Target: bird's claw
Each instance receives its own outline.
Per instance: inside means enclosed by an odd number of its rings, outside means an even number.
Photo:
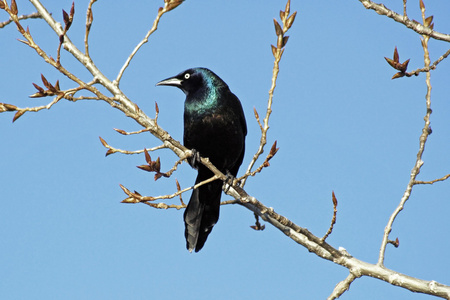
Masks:
[[[236,179],[228,170],[226,174],[226,179],[224,181],[223,188],[225,193],[228,193],[229,189],[234,185]],[[239,182],[236,183],[239,184]]]
[[[198,169],[199,164],[201,163],[201,159],[200,154],[196,149],[191,149],[191,155],[188,159],[188,163],[195,169]]]

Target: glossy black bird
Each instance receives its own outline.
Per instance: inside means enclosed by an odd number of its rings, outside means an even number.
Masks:
[[[245,116],[240,101],[230,90],[227,84],[209,69],[203,68],[191,68],[173,77],[160,81],[157,85],[175,86],[181,89],[186,95],[184,107],[184,145],[190,149],[195,149],[200,156],[209,158],[212,163],[222,172],[236,177],[244,156],[245,148],[245,138],[247,131]],[[218,220],[221,194],[223,182],[219,180],[215,180],[198,188],[193,190],[190,200],[184,214],[186,246],[191,253],[194,248],[196,253],[203,247],[206,240]],[[191,161],[191,166],[198,169],[198,175],[196,179],[196,184],[212,177],[214,174],[202,164]]]

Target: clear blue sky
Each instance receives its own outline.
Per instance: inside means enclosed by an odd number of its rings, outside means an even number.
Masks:
[[[253,213],[239,206],[222,206],[220,219],[201,253],[191,254],[185,249],[182,211],[154,209],[142,204],[129,205],[119,203],[125,196],[118,184],[146,195],[164,195],[175,191],[175,177],[184,188],[193,184],[197,173],[185,164],[169,179],[153,180],[153,176],[134,167],[145,163],[143,155],[127,156],[116,154],[106,157],[98,135],[115,147],[132,150],[159,145],[159,141],[148,134],[121,137],[113,128],[131,131],[141,129],[135,122],[103,102],[82,101],[75,103],[63,101],[50,110],[26,114],[12,124],[13,113],[0,113],[0,299],[326,299],[336,284],[347,276],[349,271],[306,251],[269,224],[261,233],[248,228],[254,223]],[[411,58],[410,71],[423,66],[423,53],[418,35],[393,21],[366,9],[357,1],[292,1],[292,11],[299,11],[281,64],[268,136],[270,146],[276,139],[280,148],[270,167],[246,184],[247,191],[268,206],[320,237],[327,231],[332,214],[331,190],[335,191],[339,202],[337,224],[328,242],[335,247],[343,246],[353,256],[371,263],[376,263],[384,227],[406,188],[416,155],[425,112],[425,74],[412,78],[390,79],[395,72],[385,61],[397,45],[401,61]],[[188,1],[162,18],[158,30],[138,53],[123,77],[120,88],[150,116],[154,117],[154,101],[160,106],[159,124],[175,138],[182,141],[183,93],[173,88],[155,87],[155,83],[190,67],[207,66],[223,78],[242,102],[248,123],[247,151],[241,172],[245,169],[258,146],[260,133],[253,115],[254,106],[262,116],[266,107],[273,63],[270,45],[276,41],[272,20],[285,5],[285,1],[232,1]],[[386,267],[423,279],[450,284],[450,266],[448,230],[450,225],[449,181],[429,186],[415,186],[410,200],[396,221],[391,237],[400,239],[400,248],[387,247]],[[151,26],[161,1],[99,1],[95,3],[90,52],[95,64],[111,79],[115,77],[129,54]],[[17,40],[20,36],[13,24],[0,30],[1,60],[0,101],[23,107],[47,104],[51,99],[31,99],[27,96],[35,92],[32,82],[39,84],[42,72],[51,83],[59,79],[64,90],[75,86]],[[427,144],[420,180],[431,180],[449,173],[450,61],[446,60],[432,74],[432,133]],[[356,280],[342,299],[431,299],[370,278]],[[41,19],[24,22],[43,49],[55,57],[58,38]],[[435,30],[450,33],[450,1],[425,1],[429,14],[435,15]],[[87,1],[77,1],[75,19],[68,35],[79,48],[83,47]],[[63,51],[62,64],[86,81],[91,79],[78,62]],[[62,22],[61,8],[69,12],[71,1],[43,1],[55,18]],[[430,49],[433,62],[448,49],[449,44],[430,40]],[[177,157],[167,149],[151,155],[161,157],[163,170],[168,170]],[[418,1],[408,1],[410,17],[421,21]],[[19,14],[33,12],[27,1],[18,1]],[[402,12],[402,1],[385,1],[388,7]],[[8,18],[0,10],[0,22]]]

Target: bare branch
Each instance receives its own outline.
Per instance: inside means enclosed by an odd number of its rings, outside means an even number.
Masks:
[[[450,55],[450,49],[445,53],[429,66],[422,68],[420,68],[411,72],[406,72],[405,76],[406,75],[408,77],[415,75],[416,76],[421,72],[429,72],[430,70],[434,70],[439,63]]]
[[[333,300],[338,298],[345,292],[349,290],[351,284],[356,278],[356,276],[351,272],[350,272],[346,279],[345,279],[337,284],[334,289],[332,293],[327,299],[328,300]]]
[[[256,109],[254,109],[255,116],[261,130],[261,135],[260,144],[249,165],[245,173],[250,174],[253,167],[260,155],[264,152],[264,148],[267,142],[267,132],[269,129],[269,119],[272,112],[271,108],[273,100],[273,96],[279,71],[279,64],[283,54],[285,46],[288,40],[288,36],[283,35],[290,29],[295,19],[296,13],[295,11],[289,18],[290,0],[288,0],[285,11],[280,11],[280,17],[282,21],[283,29],[274,18],[275,31],[277,38],[277,47],[271,45],[273,54],[275,59],[274,62],[271,87],[269,91],[269,96],[265,118],[263,120],[263,126],[261,123]],[[247,175],[242,179],[241,184],[242,188],[244,186],[249,175]]]
[[[178,191],[174,193],[169,195],[155,196],[156,197],[148,196],[141,196],[139,193],[135,192],[133,193],[123,186],[121,184],[120,186],[122,189],[129,197],[123,200],[122,203],[131,203],[148,202],[163,199],[171,199],[181,195],[183,193],[193,189],[196,189],[201,186],[208,183],[213,181],[219,179],[219,176],[215,175],[210,178],[192,186],[181,190],[176,189]],[[180,208],[186,207],[182,201]]]
[[[419,149],[417,155],[416,161],[412,170],[408,184],[399,204],[390,217],[388,222],[385,228],[379,254],[378,265],[383,266],[384,262],[385,252],[389,239],[389,235],[392,229],[393,222],[398,215],[403,209],[406,202],[409,198],[413,187],[416,183],[416,178],[423,164],[422,157],[427,139],[430,133],[429,126],[430,128],[431,102],[431,82],[430,84],[431,72],[426,72],[426,84],[427,88],[426,99],[426,113],[424,117],[425,124],[419,139]],[[430,36],[426,35],[422,35],[422,43],[424,54],[424,63],[425,67],[430,67],[430,58],[428,48],[428,43]],[[426,22],[425,11],[424,6],[421,10],[424,23]]]
[[[127,132],[123,130],[119,129],[113,128],[114,130],[123,135],[128,135],[139,134],[144,132],[148,132],[150,130],[148,129],[144,129],[136,131],[131,132]]]
[[[255,176],[256,174],[261,172],[263,168],[271,166],[269,162],[278,151],[280,149],[276,147],[277,145],[277,141],[275,141],[271,149],[271,150],[262,164],[255,170],[249,173],[244,174],[244,175],[237,180],[241,181],[250,176]]]
[[[426,35],[435,39],[450,42],[450,35],[437,32],[428,27],[421,24],[416,21],[412,20],[405,16],[400,15],[384,6],[383,4],[379,4],[375,3],[370,0],[358,0],[363,4],[366,9],[371,9],[378,13],[378,14],[387,16],[395,21],[404,25],[408,28],[413,30],[418,33],[422,35]]]
[[[93,15],[92,8],[93,4],[98,0],[90,0],[87,11],[86,16],[86,26],[84,44],[85,42],[85,53],[86,57],[90,57],[89,50],[88,38],[90,33],[91,26],[93,21]]]
[[[18,16],[17,18],[20,22],[20,20],[31,19],[42,18],[38,11],[33,13],[30,13],[32,14]],[[12,18],[9,19],[9,20],[2,22],[0,22],[0,29],[13,22],[14,22]]]
[[[337,209],[338,202],[336,197],[334,191],[332,191],[332,199],[334,211],[333,209],[333,215],[330,226],[326,233],[322,238],[322,239],[320,240],[325,241],[327,237],[331,234],[335,224],[336,223]]]
[[[129,65],[131,61],[140,48],[146,43],[147,43],[149,38],[152,33],[156,31],[161,17],[162,17],[162,15],[169,11],[173,9],[180,4],[181,4],[181,1],[172,0],[170,1],[165,1],[165,5],[164,8],[160,7],[159,9],[156,17],[151,28],[147,33],[144,38],[135,48],[127,59],[119,72],[118,76],[117,77],[114,81],[115,86],[119,86],[119,84],[124,72]]]
[[[106,153],[106,157],[107,156],[116,152],[129,155],[133,154],[137,154],[144,153],[145,149],[137,150],[133,151],[119,149],[111,146],[102,138],[100,136],[99,138],[103,146],[108,149]],[[167,148],[167,146],[163,145],[158,146],[146,149],[148,151],[154,151]]]
[[[446,180],[446,179],[450,178],[450,174],[448,174],[446,175],[441,178],[430,181],[415,181],[415,184],[433,184],[437,182]]]
[[[396,272],[378,264],[372,264],[359,260],[348,254],[345,249],[341,249],[337,250],[308,231],[308,230],[297,225],[285,217],[278,214],[271,208],[265,206],[255,198],[250,196],[239,186],[235,186],[230,189],[229,194],[241,201],[232,201],[231,204],[239,204],[244,206],[255,213],[265,221],[271,224],[287,236],[310,251],[323,258],[345,267],[351,271],[355,277],[367,276],[379,279],[394,285],[405,288],[414,292],[418,292],[432,295],[448,299],[450,299],[450,287],[433,281],[428,281],[415,278]]]
[[[407,0],[403,0],[403,14],[406,19],[407,17],[407,8],[406,10],[407,4]]]

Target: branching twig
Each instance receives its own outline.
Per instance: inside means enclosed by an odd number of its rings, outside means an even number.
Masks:
[[[271,166],[269,162],[271,158],[272,159],[274,155],[278,152],[279,148],[275,147],[277,146],[277,141],[275,141],[271,148],[270,152],[269,153],[263,163],[255,170],[249,173],[244,174],[243,176],[238,179],[238,181],[241,181],[245,179],[250,176],[254,176],[258,173],[262,171],[263,168]]]
[[[271,208],[265,206],[253,197],[249,196],[241,187],[234,187],[230,190],[229,194],[237,199],[241,199],[241,201],[230,201],[231,204],[241,204],[254,212],[265,221],[271,224],[277,228],[287,236],[310,251],[323,258],[345,267],[351,271],[355,277],[368,276],[385,281],[393,285],[402,287],[414,292],[424,293],[448,299],[450,299],[450,286],[443,285],[434,281],[428,281],[415,278],[396,272],[378,264],[371,264],[357,259],[347,253],[344,249],[338,250],[314,235],[306,229],[299,226],[283,216],[280,215]]]
[[[406,72],[405,76],[409,77],[413,75],[417,75],[416,76],[421,72],[429,72],[430,70],[434,70],[439,63],[450,55],[450,49],[445,53],[429,66],[428,67],[420,68],[411,72]]]
[[[123,200],[122,203],[133,203],[146,202],[164,199],[171,199],[180,195],[183,193],[193,189],[196,189],[201,186],[208,183],[213,181],[219,179],[219,176],[215,175],[210,178],[192,186],[181,190],[176,190],[178,191],[174,193],[169,195],[155,196],[156,197],[148,196],[143,196],[139,194],[139,193],[135,191],[134,193],[122,185],[119,185],[122,189],[129,197]],[[180,208],[185,207],[186,207],[183,202]]]
[[[286,6],[285,11],[280,11],[280,16],[283,26],[282,28],[274,18],[275,29],[277,37],[277,47],[271,45],[273,55],[275,59],[274,62],[271,87],[269,91],[269,96],[265,118],[263,120],[263,126],[261,123],[256,109],[254,109],[255,116],[261,130],[261,135],[260,144],[249,165],[246,171],[246,174],[251,174],[251,170],[261,154],[264,152],[264,148],[267,142],[267,132],[269,129],[269,120],[272,110],[271,108],[273,100],[273,96],[279,71],[279,64],[284,51],[284,49],[289,37],[284,35],[291,27],[295,19],[297,12],[295,12],[289,16],[290,12],[290,0],[288,0]],[[241,183],[241,187],[244,187],[246,180],[248,176],[243,176]]]
[[[443,60],[449,56],[450,54],[450,49],[429,66],[423,67],[410,72],[406,72],[406,69],[408,65],[409,61],[409,59],[403,63],[399,63],[399,56],[397,50],[397,48],[395,48],[394,55],[394,59],[390,59],[386,57],[385,58],[390,65],[395,69],[401,71],[393,75],[392,79],[400,78],[406,76],[406,77],[417,76],[422,72],[428,72],[431,70],[435,70],[437,65]]]
[[[142,46],[143,45],[148,42],[148,39],[152,33],[156,31],[161,17],[162,17],[162,15],[169,11],[173,9],[182,3],[183,0],[169,0],[165,2],[164,8],[160,7],[159,9],[156,17],[151,28],[147,33],[144,38],[135,48],[127,59],[119,72],[117,77],[114,81],[114,84],[118,86],[125,70],[129,65],[131,61],[137,52]]]
[[[139,168],[145,171],[150,172],[154,172],[156,173],[154,177],[155,181],[162,177],[166,177],[167,178],[171,176],[173,172],[177,169],[178,165],[182,163],[184,159],[179,159],[169,171],[164,173],[160,171],[161,165],[159,156],[156,160],[157,161],[152,161],[151,157],[147,150],[148,149],[144,149],[145,157],[147,164],[148,165],[144,165],[136,166]]]
[[[16,25],[18,30],[26,40],[19,40],[34,49],[38,55],[42,57],[45,61],[73,81],[77,83],[80,87],[79,89],[84,89],[88,90],[97,96],[97,98],[105,101],[111,104],[111,106],[115,107],[117,106],[112,100],[105,96],[92,85],[91,84],[87,84],[56,62],[53,58],[48,56],[46,52],[41,49],[34,41],[28,28],[25,30],[21,24],[17,14],[17,6],[13,9],[11,8],[6,3],[4,9],[10,16],[10,17]],[[59,25],[42,5],[38,0],[30,0],[37,10],[40,16],[52,25],[53,30],[60,36],[64,33],[63,29]],[[73,45],[66,35],[64,41],[67,46]],[[97,83],[97,80],[92,81]],[[46,108],[44,107],[40,109]]]
[[[385,228],[379,254],[378,265],[383,267],[384,263],[385,252],[394,220],[403,209],[406,202],[409,198],[413,187],[416,183],[416,178],[423,164],[422,157],[427,139],[430,133],[429,128],[430,124],[431,106],[431,85],[430,81],[431,73],[427,71],[426,76],[427,93],[426,94],[426,113],[424,119],[425,123],[419,141],[419,149],[417,155],[416,161],[412,170],[408,184],[399,204],[391,216]],[[428,48],[429,35],[422,35],[422,40],[421,40],[424,53],[424,61],[425,67],[430,67],[430,58]],[[423,22],[426,23],[425,11],[425,7],[421,1],[421,9]]]
[[[387,8],[382,4],[377,4],[370,0],[358,0],[363,4],[366,9],[371,9],[378,13],[378,14],[387,16],[395,21],[404,25],[408,28],[413,30],[418,33],[422,35],[426,35],[435,39],[450,42],[450,35],[437,32],[430,28],[426,27],[414,20],[410,20],[410,19],[399,14]]]

